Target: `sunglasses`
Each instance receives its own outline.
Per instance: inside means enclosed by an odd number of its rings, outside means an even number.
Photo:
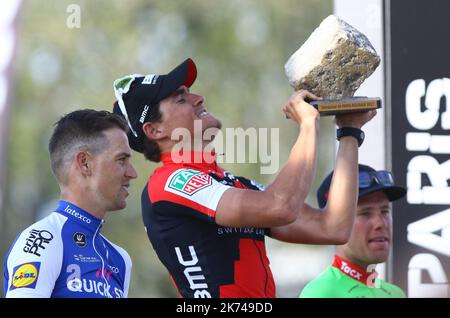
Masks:
[[[123,77],[115,80],[113,85],[116,98],[120,109],[127,122],[130,129],[136,138],[138,135],[131,125],[127,111],[123,99],[123,95],[127,93],[130,89],[133,83],[137,77],[140,77],[144,75],[138,74],[135,74],[126,76]]]
[[[369,187],[375,182],[380,185],[385,186],[394,186],[394,180],[391,172],[384,170],[380,171],[366,172],[360,172],[359,175],[359,188],[367,188]]]

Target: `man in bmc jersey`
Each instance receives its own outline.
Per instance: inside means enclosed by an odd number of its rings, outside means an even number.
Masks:
[[[359,197],[354,226],[349,240],[346,244],[337,246],[333,264],[305,287],[299,296],[303,298],[404,298],[405,294],[400,288],[381,279],[377,278],[378,274],[374,271],[376,264],[385,262],[389,255],[392,232],[392,217],[389,202],[402,198],[406,193],[406,189],[395,185],[392,175],[389,171],[376,171],[371,167],[359,164]],[[321,208],[326,205],[329,197],[330,185],[333,172],[323,180],[317,192],[318,203]]]
[[[43,298],[47,297],[68,298],[126,297],[129,289],[131,266],[131,259],[125,250],[107,240],[100,232],[106,212],[125,208],[130,180],[136,178],[137,174],[130,162],[131,151],[126,134],[128,130],[127,124],[121,117],[106,111],[80,110],[66,115],[58,121],[51,137],[49,145],[50,158],[52,170],[58,181],[61,191],[59,205],[50,215],[31,225],[20,234],[13,244],[4,262],[4,293],[7,298]]]
[[[322,211],[311,207],[304,202],[312,183],[316,167],[316,160],[319,112],[305,101],[319,98],[304,90],[294,93],[282,109],[301,129],[287,162],[270,185],[264,188],[253,181],[242,177],[235,177],[217,165],[215,152],[211,148],[211,139],[221,127],[221,122],[211,113],[207,111],[204,97],[189,91],[197,76],[197,68],[192,59],[187,59],[166,75],[129,75],[114,81],[115,96],[114,111],[126,118],[130,127],[129,138],[131,148],[144,154],[147,160],[163,163],[150,177],[142,193],[142,214],[148,236],[159,258],[168,270],[181,297],[276,297],[275,286],[265,248],[265,235],[286,242],[321,244],[344,244],[349,237],[356,209],[358,146],[362,141],[361,127],[375,115],[376,111],[344,115],[336,118],[337,125],[342,128],[336,163],[337,176],[333,181],[328,206]],[[199,135],[194,128],[199,126],[202,130]]]

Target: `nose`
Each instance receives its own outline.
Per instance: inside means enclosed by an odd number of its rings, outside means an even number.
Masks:
[[[381,210],[378,214],[377,212],[373,219],[373,225],[375,229],[375,230],[384,229],[388,227],[389,219],[388,221],[389,215],[382,214]]]
[[[130,162],[128,169],[126,171],[126,176],[130,179],[134,179],[138,177],[137,172],[131,163]]]
[[[197,107],[203,105],[205,100],[205,97],[200,95],[195,94],[191,94],[192,96],[192,103],[194,107]]]

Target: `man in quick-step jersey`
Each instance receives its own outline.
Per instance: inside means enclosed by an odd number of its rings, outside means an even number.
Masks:
[[[4,262],[4,294],[10,298],[58,297],[89,298],[118,298],[127,296],[130,282],[131,259],[125,250],[107,240],[100,232],[106,212],[125,208],[130,180],[138,177],[130,161],[131,152],[126,135],[128,127],[121,117],[105,111],[81,110],[70,113],[59,120],[50,139],[49,150],[52,170],[58,181],[61,191],[59,204],[50,215],[30,226],[18,235]]]

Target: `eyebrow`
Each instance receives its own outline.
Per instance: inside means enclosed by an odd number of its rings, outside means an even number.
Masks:
[[[366,207],[362,209],[357,211],[358,212],[367,212],[371,210],[373,208],[369,207]],[[390,206],[388,205],[384,205],[379,208],[383,209],[390,209]]]
[[[189,89],[185,87],[181,87],[176,90],[175,91],[173,94],[174,97],[176,97],[184,93],[190,92],[189,91]]]
[[[124,157],[123,156],[127,158],[130,158],[131,156],[131,154],[130,153],[122,152],[120,153],[115,156],[116,158],[120,157]]]

